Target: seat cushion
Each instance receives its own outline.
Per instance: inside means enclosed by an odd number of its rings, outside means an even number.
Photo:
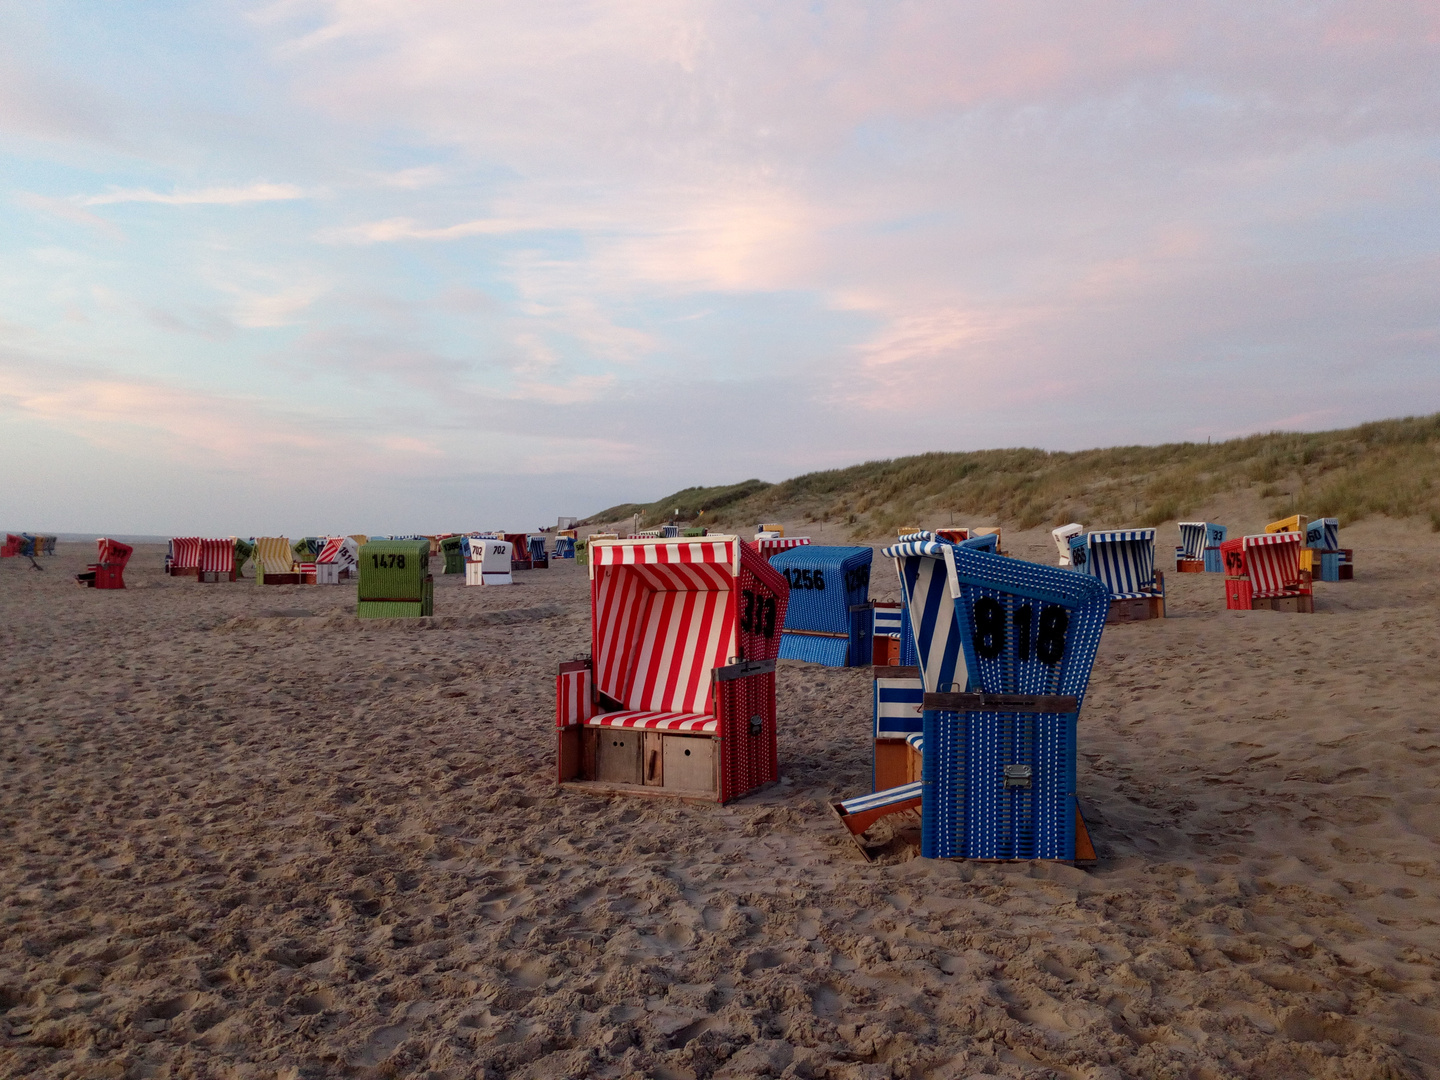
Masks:
[[[614,727],[710,734],[717,733],[718,723],[714,716],[701,713],[662,711],[630,710],[595,715],[586,722],[587,726],[604,727]]]

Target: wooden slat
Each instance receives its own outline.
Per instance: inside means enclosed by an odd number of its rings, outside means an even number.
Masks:
[[[928,710],[1039,713],[1068,713],[1078,711],[1078,702],[1075,697],[1062,695],[1028,695],[934,692],[927,692],[923,699],[923,709]]]

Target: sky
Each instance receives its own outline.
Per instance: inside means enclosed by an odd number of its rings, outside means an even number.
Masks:
[[[473,0],[209,0],[195,3],[58,0],[0,7],[0,526],[28,530],[245,535],[529,528],[690,485],[785,477],[908,453],[1026,445],[1058,450],[1327,428],[1440,410],[1440,5],[1429,2],[898,0],[628,0],[516,4]]]

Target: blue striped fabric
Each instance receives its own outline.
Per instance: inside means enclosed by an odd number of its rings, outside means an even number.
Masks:
[[[920,678],[894,678],[882,677],[874,680],[874,738],[899,738],[922,731],[923,684]]]
[[[970,550],[983,551],[998,553],[999,536],[993,533],[975,536],[961,542],[958,546]]]
[[[918,753],[923,753],[923,732],[910,735],[906,737],[906,743]]]
[[[1199,560],[1203,558],[1203,552],[1206,545],[1209,523],[1203,522],[1179,522],[1178,527],[1181,539],[1182,558],[1189,560]]]
[[[559,559],[573,559],[575,556],[575,540],[571,537],[557,537],[555,544],[554,556]]]
[[[884,554],[897,561],[902,589],[902,597],[911,625],[920,669],[926,690],[966,690],[967,681],[949,576],[953,569],[950,560],[958,549],[950,544],[934,541],[908,541],[884,549]]]
[[[903,620],[902,615],[903,607],[886,608],[877,606],[872,609],[873,613],[872,633],[876,636],[899,637],[901,633]]]
[[[853,814],[911,800],[921,796],[922,783],[916,782],[864,795],[839,803],[846,814]]]
[[[1087,537],[1088,563],[1086,570],[1105,584],[1112,599],[1134,599],[1158,595],[1155,572],[1154,529],[1091,532]]]
[[[1307,547],[1320,550],[1335,550],[1339,549],[1338,524],[1338,518],[1320,518],[1312,521],[1307,525],[1305,541]]]

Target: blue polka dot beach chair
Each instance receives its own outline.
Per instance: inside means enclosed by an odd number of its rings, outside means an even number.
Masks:
[[[775,668],[790,593],[785,579],[749,544],[730,534],[703,538],[591,539],[589,558],[592,604],[592,657],[560,665],[557,677],[558,781],[565,787],[600,794],[657,795],[725,803],[778,779],[775,692]]]
[[[805,545],[779,552],[770,558],[770,565],[788,581],[790,596],[779,656],[834,667],[870,666],[874,658],[871,640],[873,616],[868,597],[873,551],[872,547]]]
[[[884,550],[896,563],[919,657],[921,731],[905,735],[905,746],[918,758],[920,778],[832,806],[856,842],[874,822],[903,810],[920,810],[920,855],[933,858],[1094,860],[1094,852],[1076,800],[1076,724],[1109,606],[1108,590],[1094,576],[1014,560],[933,540],[910,540]]]

